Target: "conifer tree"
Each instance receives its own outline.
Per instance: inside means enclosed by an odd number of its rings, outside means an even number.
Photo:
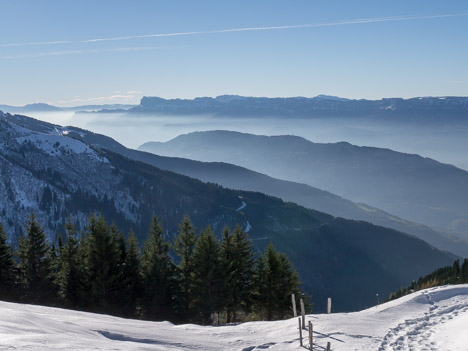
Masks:
[[[461,279],[462,282],[464,283],[468,282],[468,259],[464,259],[463,263],[462,264],[460,273]]]
[[[140,268],[140,251],[137,238],[131,229],[127,241],[127,248],[125,258],[125,264],[123,268],[123,284],[124,288],[122,301],[124,314],[128,316],[135,316],[137,305],[142,295],[142,280]]]
[[[267,248],[263,257],[258,260],[255,282],[256,290],[256,309],[266,320],[280,319],[284,318],[285,314],[290,310],[290,299],[291,293],[295,293],[296,297],[300,295],[300,282],[296,272],[291,265],[286,255],[275,250],[273,245],[270,243]]]
[[[227,226],[223,230],[222,238],[220,248],[220,260],[223,273],[223,281],[222,290],[219,297],[221,305],[226,308],[226,323],[231,323],[233,316],[235,307],[233,301],[235,293],[236,295],[235,288],[234,277],[236,270],[234,259],[235,254],[233,244],[233,238]]]
[[[10,247],[7,243],[7,237],[2,224],[0,222],[0,298],[5,298],[11,296],[11,289],[13,288],[14,276],[14,262],[12,256],[12,252]]]
[[[185,216],[182,222],[179,226],[179,233],[175,240],[174,250],[180,258],[180,262],[178,266],[179,296],[178,314],[184,317],[185,319],[190,321],[194,314],[192,301],[193,277],[195,268],[194,263],[194,251],[197,240],[197,236],[189,217]]]
[[[119,248],[114,236],[110,231],[104,219],[101,215],[97,217],[91,215],[89,224],[87,228],[87,236],[85,252],[85,266],[89,287],[89,302],[92,306],[96,306],[101,312],[115,312],[118,308],[119,292],[120,269],[119,264],[121,256]]]
[[[58,296],[58,285],[57,283],[59,267],[59,252],[53,243],[49,243],[49,249],[47,255],[47,260],[49,264],[49,272],[48,281],[51,283],[49,288],[51,293],[50,297],[56,300]]]
[[[452,267],[453,274],[453,278],[452,278],[454,283],[456,283],[459,278],[460,274],[460,267],[459,260],[455,260]]]
[[[118,306],[121,311],[126,314],[130,313],[130,309],[127,309],[132,307],[126,305],[129,301],[128,293],[129,293],[127,285],[127,278],[129,278],[125,276],[126,271],[127,249],[126,241],[122,232],[121,233],[115,223],[112,223],[109,228],[110,233],[112,240],[116,245],[118,254],[117,262],[115,268],[115,273],[117,277],[117,282],[115,287],[116,297],[117,299],[112,302]]]
[[[296,271],[292,266],[290,261],[286,254],[282,253],[277,253],[278,257],[279,265],[280,288],[277,295],[276,300],[278,301],[277,310],[277,319],[284,319],[287,313],[289,313],[291,309],[291,295],[293,292],[296,297],[303,296],[306,309],[310,306],[309,296],[305,296],[300,289],[301,283],[299,279],[298,275]]]
[[[149,238],[145,241],[142,258],[142,269],[145,288],[143,299],[143,304],[147,317],[162,320],[173,319],[174,301],[176,284],[174,276],[174,266],[169,256],[170,244],[164,240],[161,226],[156,215],[154,216],[150,228]]]
[[[60,254],[58,262],[58,268],[57,279],[59,298],[68,306],[77,308],[78,307],[84,307],[85,282],[85,278],[83,270],[83,261],[79,249],[79,242],[75,228],[70,218],[68,218],[65,227],[67,240],[59,251]]]
[[[33,302],[46,302],[51,298],[52,290],[50,278],[51,274],[51,269],[49,252],[50,248],[45,235],[44,231],[36,219],[35,215],[31,214],[26,225],[26,236],[21,237],[19,241],[18,255],[19,259],[19,266],[21,277],[21,282],[24,289],[26,300]]]
[[[247,234],[242,231],[241,227],[237,225],[231,237],[232,252],[231,267],[228,284],[229,290],[229,296],[228,305],[231,310],[231,322],[237,322],[236,313],[239,311],[249,312],[253,297],[253,282],[254,260],[252,251],[253,245],[249,239]]]
[[[196,244],[194,255],[194,282],[193,297],[196,308],[200,316],[200,321],[204,324],[211,324],[213,313],[218,312],[221,307],[221,300],[220,295],[223,288],[223,273],[221,261],[219,244],[214,236],[209,226],[200,236]]]

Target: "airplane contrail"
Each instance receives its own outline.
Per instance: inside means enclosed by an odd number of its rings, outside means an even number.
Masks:
[[[307,24],[275,26],[237,28],[203,31],[178,32],[123,36],[117,37],[99,38],[80,40],[73,40],[32,42],[1,44],[0,47],[32,46],[33,45],[53,45],[70,44],[89,43],[126,40],[148,38],[165,37],[201,35],[240,32],[263,31],[268,31],[292,29],[311,28],[317,27],[338,26],[384,22],[405,21],[431,19],[436,19],[454,17],[461,17],[468,16],[468,12],[461,14],[430,15],[426,16],[400,16],[388,17],[368,18],[348,20],[344,21],[326,22]]]

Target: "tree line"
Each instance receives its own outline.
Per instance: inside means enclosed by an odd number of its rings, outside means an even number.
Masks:
[[[85,229],[79,234],[69,218],[65,225],[65,233],[60,234],[56,243],[48,242],[44,230],[35,216],[31,215],[25,226],[25,234],[21,237],[15,250],[8,245],[6,233],[0,223],[0,298],[16,302],[41,304],[128,317],[155,320],[167,320],[178,323],[190,322],[203,324],[226,323],[257,319],[266,320],[281,319],[289,315],[291,308],[290,296],[293,292],[299,300],[301,293],[299,278],[286,255],[276,251],[271,242],[262,255],[254,255],[252,242],[239,226],[232,230],[225,228],[219,241],[209,226],[198,235],[188,216],[184,217],[173,244],[166,239],[157,216],[153,217],[146,240],[140,247],[136,236],[132,231],[125,237],[114,224],[108,224],[102,216],[92,214]]]
[[[461,265],[459,260],[457,260],[450,266],[442,267],[427,275],[419,278],[418,280],[413,281],[411,285],[402,288],[398,291],[390,294],[388,300],[393,300],[413,292],[437,286],[440,286],[450,284],[454,285],[459,284],[464,284],[468,283],[468,259],[464,259]]]

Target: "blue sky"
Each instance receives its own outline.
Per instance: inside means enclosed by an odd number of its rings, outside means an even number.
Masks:
[[[143,95],[170,98],[188,98],[226,94],[257,96],[313,96],[324,94],[353,98],[409,97],[435,95],[468,95],[468,1],[336,1],[332,0],[244,1],[181,1],[177,0],[159,1],[46,1],[0,0],[0,104],[22,105],[34,102],[46,102],[60,106],[111,103],[137,103]]]

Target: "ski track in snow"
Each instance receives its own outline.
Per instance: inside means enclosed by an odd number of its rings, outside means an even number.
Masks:
[[[384,339],[377,351],[402,350],[426,350],[437,351],[445,348],[436,337],[437,331],[441,325],[457,317],[459,314],[468,312],[468,302],[465,300],[449,306],[441,306],[432,300],[431,295],[424,293],[422,294],[431,306],[428,312],[425,312],[423,317],[408,319],[394,327],[385,335]]]

